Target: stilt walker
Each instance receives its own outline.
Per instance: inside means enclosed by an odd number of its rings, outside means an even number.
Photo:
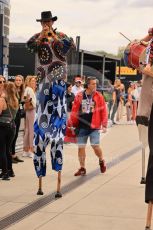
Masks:
[[[65,82],[67,75],[66,56],[71,47],[75,48],[74,47],[73,39],[67,37],[64,33],[58,32],[52,27],[54,22],[58,19],[56,16],[52,17],[51,11],[46,11],[41,13],[41,19],[36,20],[41,23],[42,31],[38,33],[31,37],[27,43],[28,49],[32,52],[38,53],[37,54],[38,63],[37,68],[38,84],[37,101],[36,114],[34,126],[34,141],[35,149],[34,160],[33,158],[36,173],[39,179],[38,195],[43,195],[42,186],[42,179],[46,174],[46,155],[45,151],[48,144],[51,143],[51,148],[50,152],[51,158],[52,169],[58,172],[57,181],[57,192],[55,195],[56,199],[62,196],[61,191],[61,175],[63,160],[63,142],[65,134],[66,124],[66,102],[65,98],[66,90],[66,86]]]
[[[150,149],[148,164],[146,177],[146,181],[145,198],[145,202],[148,203],[148,208],[146,222],[146,229],[150,230],[151,228],[152,211],[153,205],[153,108],[152,106],[151,116],[150,114],[149,129],[148,137],[149,147],[149,151]]]
[[[146,66],[142,71],[143,75],[144,75],[143,84],[143,90],[141,93],[141,103],[138,116],[138,120],[141,120],[141,115],[143,119],[145,124],[146,126],[148,121],[149,121],[148,132],[148,136],[149,152],[150,150],[149,156],[147,170],[146,177],[145,198],[145,202],[148,203],[148,207],[146,221],[146,225],[145,230],[151,230],[152,208],[153,210],[153,140],[153,90],[153,28],[152,28],[148,30],[149,34],[145,37],[145,41],[149,42],[149,51],[146,56],[147,56],[148,62]]]
[[[144,149],[148,142],[150,151],[149,156],[146,177],[145,198],[145,202],[148,203],[148,208],[146,220],[146,225],[145,230],[151,230],[152,209],[153,207],[153,28],[148,30],[148,35],[140,41],[136,43],[132,43],[130,44],[129,49],[126,49],[125,54],[125,58],[128,63],[128,66],[135,68],[142,72],[143,76],[143,82],[142,89],[138,106],[138,110],[136,122],[137,122],[139,133],[139,139],[141,140],[143,148],[142,151],[142,179],[145,179],[144,172],[144,166],[145,162]],[[134,51],[134,55],[132,57],[134,49],[138,49],[136,53]],[[133,61],[137,64],[133,67]],[[146,137],[148,132],[148,139]],[[147,128],[150,130],[147,132]],[[132,47],[134,44],[135,47]]]

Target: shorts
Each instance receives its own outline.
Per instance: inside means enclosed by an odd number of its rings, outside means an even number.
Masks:
[[[100,130],[98,129],[81,129],[80,128],[79,133],[77,137],[78,145],[85,145],[87,144],[88,136],[90,139],[90,144],[93,145],[99,145],[100,143]]]

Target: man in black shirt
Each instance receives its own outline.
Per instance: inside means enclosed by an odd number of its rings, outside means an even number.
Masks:
[[[90,143],[96,155],[99,159],[99,163],[101,172],[104,173],[106,170],[106,166],[103,157],[102,151],[100,147],[100,130],[102,125],[103,130],[106,131],[108,117],[107,116],[106,104],[102,95],[96,90],[96,86],[97,82],[95,77],[89,77],[87,80],[87,85],[85,91],[78,93],[75,98],[70,119],[72,126],[76,127],[75,124],[77,124],[77,128],[79,132],[78,135],[78,156],[81,168],[73,175],[76,176],[84,175],[86,174],[85,163],[85,149],[87,142],[88,138],[90,138]]]

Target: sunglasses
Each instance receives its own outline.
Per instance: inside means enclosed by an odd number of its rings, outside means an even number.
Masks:
[[[0,81],[0,84],[7,82],[5,81]]]

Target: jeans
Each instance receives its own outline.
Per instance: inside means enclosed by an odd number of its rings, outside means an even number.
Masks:
[[[79,130],[78,139],[78,145],[85,145],[87,144],[88,136],[90,139],[90,144],[93,145],[99,145],[100,141],[100,131],[97,129],[81,129]]]
[[[114,118],[118,108],[118,104],[115,102],[113,106],[112,112],[111,115],[111,119],[114,123]]]

